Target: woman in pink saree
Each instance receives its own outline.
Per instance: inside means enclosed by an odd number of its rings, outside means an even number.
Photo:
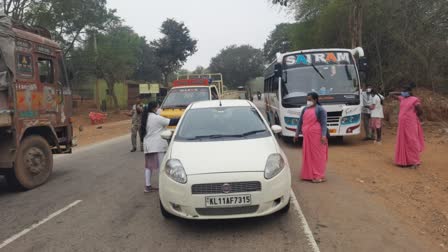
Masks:
[[[298,123],[298,127],[296,133],[295,140],[296,142],[300,134],[303,134],[302,163],[301,179],[311,181],[314,183],[321,183],[326,181],[325,174],[328,158],[328,140],[327,136],[328,132],[327,127],[327,114],[319,102],[319,97],[317,93],[309,93],[307,99],[307,106],[303,111]]]
[[[391,93],[394,97],[400,101],[400,109],[398,121],[397,139],[395,153],[395,165],[402,167],[407,167],[416,168],[421,164],[420,155],[423,151],[424,147],[424,137],[421,123],[423,111],[421,106],[420,99],[412,95],[412,85],[404,88],[401,93]]]

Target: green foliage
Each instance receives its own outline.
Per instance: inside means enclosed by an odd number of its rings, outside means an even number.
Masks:
[[[290,30],[291,24],[282,23],[276,26],[276,28],[272,31],[264,45],[263,52],[264,56],[266,60],[266,63],[270,63],[275,60],[276,52],[283,52],[290,51],[292,42],[291,42],[289,34]]]
[[[181,68],[181,67],[186,61],[188,57],[194,54],[197,50],[197,40],[191,38],[189,29],[185,25],[184,23],[180,23],[172,19],[168,19],[162,24],[161,33],[165,35],[161,39],[151,42],[151,46],[154,47],[157,58],[157,63],[162,74],[165,84],[168,84],[168,76]]]
[[[103,31],[110,24],[119,21],[119,18],[115,16],[115,11],[107,9],[106,0],[4,0],[5,6],[5,10],[9,11],[12,17],[18,21],[33,26],[39,26],[44,27],[50,31],[54,39],[60,43],[64,51],[65,55],[69,54],[77,42],[81,42],[87,30],[92,30]]]
[[[448,70],[448,17],[448,5],[446,0],[378,0],[374,1],[360,0],[290,0],[289,7],[296,12],[297,22],[289,26],[288,39],[291,43],[291,50],[315,48],[330,48],[335,47],[350,48],[352,44],[352,38],[350,18],[355,3],[362,7],[362,18],[361,23],[362,44],[365,50],[369,61],[370,69],[367,81],[385,91],[389,91],[399,85],[402,81],[412,79],[420,86],[431,88],[435,91],[448,91]]]
[[[262,51],[249,45],[238,46],[232,45],[222,50],[216,57],[212,58],[210,66],[210,72],[218,73],[222,73],[225,79],[226,85],[232,88],[247,84],[246,83],[250,80],[263,74],[263,64],[264,60]]]
[[[191,73],[194,74],[202,74],[207,73],[207,69],[202,66],[197,66],[196,69]]]

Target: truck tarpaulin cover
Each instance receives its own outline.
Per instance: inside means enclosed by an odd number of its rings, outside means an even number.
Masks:
[[[11,84],[12,76],[14,76],[15,69],[14,65],[15,35],[12,29],[12,24],[10,18],[5,15],[3,11],[0,11],[0,91],[7,89],[10,84]]]

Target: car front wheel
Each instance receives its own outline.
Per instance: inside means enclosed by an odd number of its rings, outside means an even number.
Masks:
[[[160,202],[160,207],[161,213],[163,217],[169,219],[174,217],[174,215],[173,215],[166,210],[163,205],[161,201]]]

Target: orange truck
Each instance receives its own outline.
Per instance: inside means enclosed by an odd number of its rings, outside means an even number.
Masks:
[[[53,169],[53,154],[71,153],[73,136],[72,118],[72,96],[64,63],[62,51],[57,43],[51,39],[50,33],[46,30],[41,28],[34,28],[12,23],[10,19],[0,12],[0,175],[4,175],[9,185],[23,189],[32,189],[43,184],[49,179]]]
[[[173,82],[173,88],[169,92],[165,98],[161,106],[161,116],[171,119],[176,119],[181,118],[186,109],[191,103],[201,101],[212,100],[216,100],[220,99],[220,95],[218,87],[214,85],[209,79],[178,79]],[[177,127],[175,126],[168,127],[173,130]]]

